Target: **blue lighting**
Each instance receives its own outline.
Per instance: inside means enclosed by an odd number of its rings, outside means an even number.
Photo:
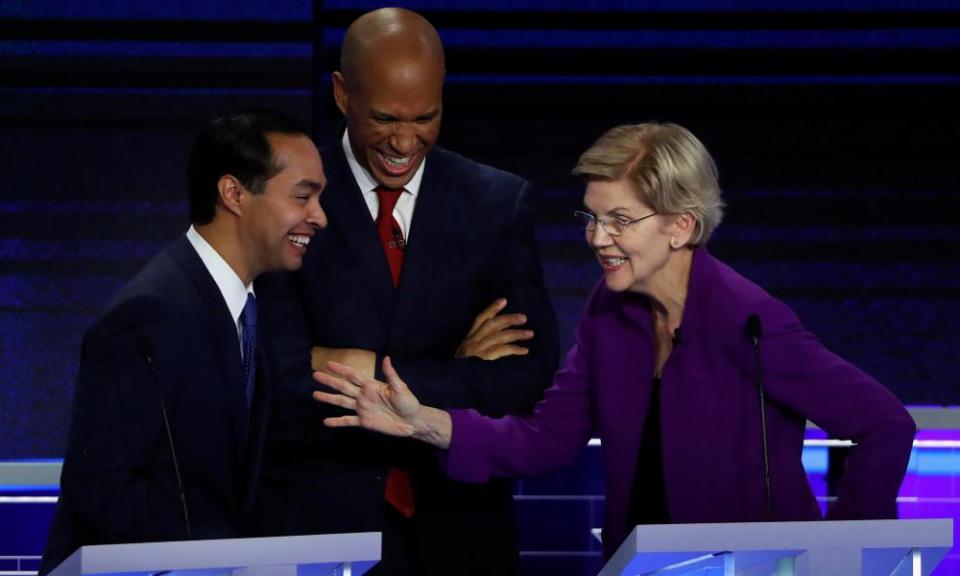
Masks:
[[[31,240],[15,239],[0,239],[0,258],[7,261],[26,261],[33,262],[71,260],[114,261],[125,260],[130,261],[143,260],[157,253],[167,242],[117,240],[81,240],[70,242],[55,240]]]
[[[804,447],[802,454],[802,460],[804,468],[808,474],[822,474],[826,473],[828,464],[828,449],[823,447]]]
[[[209,58],[311,58],[312,48],[310,43],[194,42],[92,41],[1,41],[0,46],[0,54],[8,56],[31,57],[43,56],[48,57],[124,57]]]
[[[734,86],[747,85],[884,85],[953,85],[960,84],[960,75],[942,74],[814,75],[726,75],[722,76],[702,75],[599,75],[595,76],[573,75],[540,75],[528,74],[506,75],[471,74],[451,74],[446,77],[448,83],[457,84],[538,84],[579,85],[722,85]]]

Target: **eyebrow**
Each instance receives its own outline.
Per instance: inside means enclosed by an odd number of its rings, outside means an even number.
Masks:
[[[325,187],[325,183],[318,182],[312,180],[304,179],[295,184],[294,188],[306,188],[310,190],[319,192]]]
[[[437,117],[440,113],[440,109],[433,109],[417,117],[417,119],[429,120]]]
[[[369,116],[374,119],[380,120],[393,121],[399,120],[398,116],[377,110],[371,110]],[[440,109],[433,109],[423,114],[419,115],[414,119],[415,121],[424,120],[431,120],[437,117],[440,113]]]
[[[624,212],[629,212],[631,208],[619,206],[607,211],[607,214],[611,214],[619,211]],[[585,204],[583,206],[585,210],[592,214],[596,215],[596,213]]]

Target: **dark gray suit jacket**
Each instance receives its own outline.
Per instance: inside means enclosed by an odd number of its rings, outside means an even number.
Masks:
[[[413,523],[419,545],[411,552],[425,574],[511,573],[516,567],[517,549],[510,482],[500,480],[476,487],[453,482],[440,473],[431,449],[412,441],[393,441],[362,431],[324,428],[322,418],[340,411],[310,400],[310,345],[375,350],[379,359],[389,354],[397,370],[426,405],[471,408],[492,415],[528,412],[549,382],[558,362],[555,318],[544,284],[533,232],[529,182],[435,146],[427,157],[398,286],[395,290],[373,220],[344,156],[340,140],[335,140],[323,157],[329,183],[321,198],[330,225],[313,238],[300,273],[265,276],[258,284],[266,341],[279,376],[267,453],[262,507],[264,528],[271,533],[343,532],[390,529],[384,520],[383,483],[390,465],[411,470],[417,510]],[[509,299],[508,311],[524,312],[536,334],[528,354],[491,361],[453,358],[477,314],[500,296]],[[393,560],[385,548],[385,566]]]
[[[258,355],[258,378],[250,414],[246,405],[237,330],[220,291],[186,237],[181,237],[149,262],[117,296],[85,335],[67,452],[61,478],[61,494],[45,552],[41,573],[50,571],[82,545],[186,539],[186,531],[168,439],[161,414],[162,391],[182,477],[193,539],[241,536],[255,493],[266,422],[269,388],[263,354]]]

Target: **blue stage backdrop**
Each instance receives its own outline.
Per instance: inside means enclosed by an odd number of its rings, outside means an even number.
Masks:
[[[579,153],[612,125],[649,120],[676,121],[698,133],[717,158],[729,212],[710,249],[788,303],[829,346],[876,376],[909,404],[960,404],[960,224],[954,204],[960,191],[960,70],[960,5],[954,0],[570,0],[427,0],[396,3],[422,11],[439,27],[449,52],[442,145],[522,175],[537,183],[538,236],[564,345],[568,346],[585,296],[601,275],[570,215],[580,206],[581,184],[568,175]],[[63,453],[82,333],[109,298],[150,256],[187,227],[183,164],[195,130],[209,117],[243,106],[273,106],[313,123],[322,142],[338,125],[326,78],[338,60],[338,43],[351,19],[382,2],[359,0],[225,0],[145,2],[92,0],[3,0],[0,11],[0,459],[59,458]],[[590,448],[575,466],[555,475],[516,483],[524,574],[595,574],[600,564],[599,546],[588,533],[604,516],[598,448]],[[956,453],[929,449],[915,452],[900,507],[904,517],[947,514],[956,517]],[[0,555],[39,555],[53,506],[19,503],[0,509]],[[818,494],[822,494],[823,454],[804,456]]]
[[[729,211],[711,250],[788,302],[828,345],[875,375],[908,404],[955,404],[960,396],[960,298],[960,226],[956,211],[960,130],[960,7],[953,1],[799,1],[574,2],[486,1],[400,3],[422,10],[440,28],[449,52],[443,145],[529,178],[538,185],[539,238],[563,342],[568,344],[585,295],[601,275],[571,219],[583,187],[568,174],[579,152],[612,125],[653,119],[680,122],[701,136],[718,160]],[[12,1],[0,5],[0,389],[0,459],[60,457],[64,446],[81,335],[110,296],[152,254],[187,227],[183,171],[186,152],[196,127],[212,115],[249,104],[279,107],[329,132],[337,125],[327,83],[314,81],[333,69],[344,27],[374,2],[329,1],[315,21],[307,0],[190,2]]]

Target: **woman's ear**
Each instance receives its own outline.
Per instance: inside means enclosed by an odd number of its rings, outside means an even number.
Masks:
[[[696,227],[696,219],[688,212],[679,214],[675,217],[671,227],[670,244],[673,249],[678,249],[688,245]]]

